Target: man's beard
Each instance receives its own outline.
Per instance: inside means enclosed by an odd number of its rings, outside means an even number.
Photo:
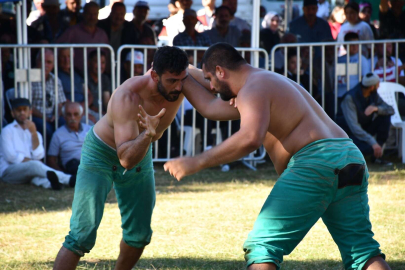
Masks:
[[[168,94],[165,88],[162,84],[160,80],[159,81],[157,85],[157,89],[158,91],[167,101],[172,102],[177,101],[178,98],[181,93],[181,91],[174,91]]]
[[[235,96],[232,92],[229,86],[226,82],[220,82],[219,80],[217,81],[219,85],[219,89],[215,90],[220,94],[221,99],[225,101],[229,101],[231,99],[235,97]]]

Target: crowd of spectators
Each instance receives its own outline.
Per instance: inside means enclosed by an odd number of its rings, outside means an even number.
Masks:
[[[236,47],[250,47],[251,27],[247,21],[236,16],[237,0],[223,0],[220,6],[213,0],[202,0],[202,10],[192,10],[193,0],[172,0],[168,2],[169,17],[153,22],[148,21],[150,9],[148,1],[141,0],[135,3],[132,14],[127,14],[124,0],[110,0],[109,5],[102,8],[95,2],[88,2],[82,7],[81,0],[66,0],[66,8],[61,10],[59,0],[33,0],[36,9],[27,14],[28,40],[29,44],[110,44],[116,56],[119,47],[125,44],[142,45],[158,45],[158,39],[170,45],[207,47],[218,42],[226,42]],[[37,49],[31,49],[32,68],[43,68],[45,77],[45,98],[42,89],[42,82],[32,82],[31,90],[32,104],[28,105],[32,113],[32,125],[27,126],[18,123],[17,114],[6,96],[8,90],[14,93],[14,61],[11,49],[1,48],[2,82],[4,92],[2,122],[31,132],[33,125],[40,135],[37,140],[42,141],[44,126],[46,126],[46,144],[49,148],[48,163],[52,169],[74,175],[79,161],[80,146],[88,129],[86,119],[90,125],[95,124],[104,113],[113,90],[111,74],[111,56],[108,50],[91,48],[84,50],[80,48],[71,49],[67,47],[57,49],[57,60],[52,49],[45,49],[43,55]],[[366,89],[374,96],[374,88],[358,79],[373,73],[381,81],[395,81],[398,74],[400,83],[405,85],[404,69],[402,65],[405,56],[403,45],[398,46],[399,58],[394,53],[394,45],[388,42],[385,46],[376,44],[373,50],[371,45],[327,46],[322,56],[320,47],[314,46],[313,52],[307,47],[276,50],[272,65],[276,71],[299,83],[312,94],[320,104],[324,98],[326,113],[335,120],[335,110],[340,111],[340,121],[345,114],[341,107],[354,109],[352,100],[361,89]],[[275,45],[290,43],[348,41],[366,41],[405,38],[405,21],[404,0],[381,0],[379,7],[365,1],[358,3],[351,1],[344,5],[331,7],[328,0],[304,0],[301,17],[294,8],[295,19],[286,25],[283,15],[271,10],[267,12],[261,6],[260,46],[270,54]],[[154,53],[153,49],[147,49],[147,55],[142,51],[122,50],[120,83],[133,76],[143,75],[144,71],[150,68]],[[0,14],[0,44],[16,44],[16,24],[11,15]],[[350,75],[350,84],[344,75],[337,76],[338,96],[335,96],[336,64],[361,64],[361,74]],[[353,124],[361,116],[351,113],[342,126],[354,138],[360,129],[367,133],[367,127]],[[200,64],[203,50],[195,54],[190,50],[189,57],[190,63]],[[214,143],[211,135],[212,123],[209,122],[205,132],[208,147]],[[32,156],[35,150],[28,147],[25,151],[31,155],[25,158],[42,159],[43,154]],[[379,24],[371,19],[372,9],[379,9]],[[228,122],[221,124],[223,140],[228,135]],[[197,113],[197,125],[201,130],[206,129],[201,116]],[[191,124],[191,111],[185,109],[185,124]],[[55,179],[54,175],[47,168],[41,177]],[[377,117],[371,115],[381,113],[377,110],[370,113],[372,123]],[[325,76],[321,84],[322,63],[324,63]],[[382,147],[384,135],[377,138],[378,144]],[[239,123],[233,122],[232,130],[238,127]],[[28,9],[31,10],[32,1],[27,1]],[[377,143],[366,136],[368,142]],[[335,98],[339,101],[335,109]],[[384,110],[388,116],[391,110]],[[57,122],[54,115],[59,115]],[[364,153],[369,154],[369,148]]]

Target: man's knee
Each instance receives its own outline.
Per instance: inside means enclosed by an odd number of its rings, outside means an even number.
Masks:
[[[248,267],[248,270],[276,270],[277,268],[277,266],[275,264],[271,263],[264,263],[262,264],[253,264]]]
[[[381,270],[389,270],[391,269],[385,260],[381,255],[370,258],[368,261],[367,261],[362,269],[363,270],[374,270],[372,269]]]

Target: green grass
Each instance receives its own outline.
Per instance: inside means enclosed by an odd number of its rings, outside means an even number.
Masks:
[[[161,169],[161,164],[156,164],[156,179],[157,201],[153,217],[152,226],[154,232],[151,243],[146,249],[136,269],[244,269],[242,245],[252,227],[261,207],[278,177],[269,162],[259,166],[258,171],[254,172],[236,164],[229,173],[223,173],[217,168],[207,170],[186,178],[181,182],[177,182]],[[69,221],[74,190],[67,188],[59,192],[42,189],[27,185],[14,186],[0,183],[0,269],[51,269],[56,255],[69,229]],[[371,173],[369,191],[371,215],[375,237],[380,243],[389,263],[393,269],[405,269],[405,166],[399,164],[388,169],[373,167],[369,168]],[[291,255],[284,258],[283,269],[342,269],[340,254],[323,223],[319,221]],[[110,192],[94,249],[81,260],[78,269],[113,269],[118,252],[121,233],[119,212],[114,194]]]

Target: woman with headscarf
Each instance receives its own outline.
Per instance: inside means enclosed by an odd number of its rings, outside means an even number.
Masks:
[[[281,33],[279,29],[280,17],[276,12],[270,11],[265,16],[262,22],[262,26],[263,28],[260,32],[260,47],[266,50],[269,54],[271,53],[271,49],[276,45],[280,43]]]

